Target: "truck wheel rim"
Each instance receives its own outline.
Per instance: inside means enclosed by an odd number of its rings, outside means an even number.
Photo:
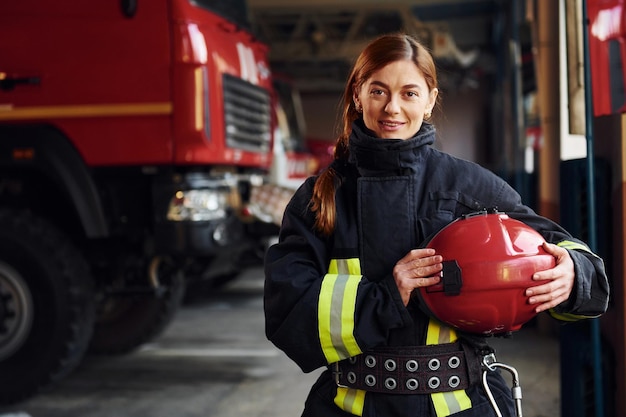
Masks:
[[[0,361],[7,359],[21,347],[29,335],[32,326],[33,318],[33,303],[30,291],[26,282],[16,270],[7,264],[0,262]]]

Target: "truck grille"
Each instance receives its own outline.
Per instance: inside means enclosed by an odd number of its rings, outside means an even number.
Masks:
[[[269,92],[262,88],[254,85],[239,78],[226,74],[223,77],[225,116],[226,142],[228,147],[257,152],[265,152],[269,151],[271,136],[271,109]]]

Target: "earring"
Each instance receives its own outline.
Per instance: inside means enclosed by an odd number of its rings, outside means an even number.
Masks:
[[[362,113],[362,109],[360,105],[356,104],[355,105],[355,109],[358,113]]]
[[[431,111],[426,111],[424,115],[424,117],[425,119],[429,119],[432,115]]]

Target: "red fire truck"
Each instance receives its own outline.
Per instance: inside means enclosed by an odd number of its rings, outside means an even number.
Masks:
[[[236,269],[238,256],[250,240],[249,223],[240,217],[252,190],[267,173],[271,162],[271,80],[267,58],[267,46],[257,40],[248,28],[245,0],[90,0],[0,2],[0,388],[0,403],[13,403],[34,394],[39,388],[68,374],[79,364],[85,352],[124,353],[159,335],[179,306],[187,277],[206,279]]]

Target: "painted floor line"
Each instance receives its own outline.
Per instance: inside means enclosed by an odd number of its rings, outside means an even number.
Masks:
[[[184,357],[273,357],[278,356],[279,352],[273,349],[252,349],[230,348],[167,348],[156,346],[146,346],[137,353],[142,355],[159,356]]]

